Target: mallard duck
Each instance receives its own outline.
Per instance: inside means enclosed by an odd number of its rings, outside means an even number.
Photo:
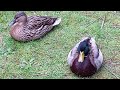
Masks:
[[[54,17],[48,16],[31,16],[27,17],[27,16],[23,11],[19,11],[14,17],[14,20],[9,24],[10,26],[10,34],[12,37],[13,38],[16,40],[21,41],[29,41],[41,38],[42,37],[47,33],[52,30],[54,26],[58,25],[61,21],[61,18]]]
[[[93,76],[91,75],[95,74],[96,70],[97,72],[98,70],[101,66],[103,61],[103,55],[100,49],[99,49],[97,44],[96,43],[94,38],[92,37],[83,37],[85,38],[81,38],[83,39],[73,47],[71,51],[70,49],[70,52],[69,52],[67,60],[68,60],[68,63],[72,72],[79,76],[85,77],[89,76]]]

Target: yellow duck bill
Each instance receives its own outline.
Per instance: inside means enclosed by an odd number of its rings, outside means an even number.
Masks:
[[[78,62],[83,62],[84,60],[84,52],[82,52],[80,51]]]

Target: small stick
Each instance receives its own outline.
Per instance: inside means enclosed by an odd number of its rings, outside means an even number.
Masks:
[[[103,27],[106,19],[106,15],[105,15],[102,22],[101,26],[101,30]]]

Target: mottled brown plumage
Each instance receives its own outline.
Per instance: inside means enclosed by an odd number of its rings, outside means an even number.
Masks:
[[[42,37],[46,34],[53,29],[54,26],[58,25],[61,21],[61,19],[60,18],[56,18],[48,16],[31,16],[27,17],[27,15],[23,12],[18,12],[15,16],[13,21],[11,25],[10,26],[10,34],[15,40],[22,41],[29,41],[41,38]]]

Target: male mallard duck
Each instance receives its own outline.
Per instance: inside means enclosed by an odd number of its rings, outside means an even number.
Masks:
[[[87,77],[85,76],[90,76],[94,74],[95,74],[96,71],[101,67],[103,60],[103,56],[101,51],[98,47],[96,43],[94,38],[90,37],[84,37],[81,41],[74,46],[73,49],[69,52],[68,56],[67,60],[68,58],[68,63],[70,66],[71,71],[77,75],[79,76],[83,76]]]
[[[15,16],[13,21],[12,22],[11,24],[10,22],[10,34],[15,40],[22,41],[28,41],[38,39],[43,36],[48,32],[52,30],[53,27],[57,25],[61,22],[61,18],[56,18],[48,16],[33,16],[27,17],[27,16],[23,11],[19,11]]]

